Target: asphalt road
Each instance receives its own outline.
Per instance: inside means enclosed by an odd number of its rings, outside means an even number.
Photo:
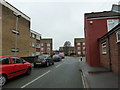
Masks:
[[[59,62],[55,62],[55,65],[53,65],[49,67],[43,67],[37,68],[33,68],[32,71],[31,75],[21,75],[21,76],[10,79],[3,88],[83,88],[83,85],[81,76],[81,72],[79,70],[79,58],[70,57],[66,57],[65,59]]]

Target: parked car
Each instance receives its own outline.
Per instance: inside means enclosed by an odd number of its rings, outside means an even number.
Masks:
[[[60,53],[59,56],[62,57],[63,60],[65,57],[64,53]]]
[[[30,63],[19,57],[14,55],[0,55],[0,70],[1,68],[0,73],[0,86],[6,85],[4,84],[8,81],[6,80],[17,76],[23,74],[28,74],[28,76],[31,72],[31,69],[32,65]]]
[[[36,56],[36,57],[33,64],[34,64],[34,67],[42,66],[46,66],[47,67],[51,65],[54,65],[54,62],[50,55],[42,55],[40,56]]]
[[[53,55],[53,60],[56,61],[61,61],[62,59],[63,58],[58,55]]]

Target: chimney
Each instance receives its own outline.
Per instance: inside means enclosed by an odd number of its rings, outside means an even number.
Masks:
[[[113,4],[112,7],[111,11],[115,12],[119,12],[120,14],[120,2],[119,0],[118,5],[117,4]]]

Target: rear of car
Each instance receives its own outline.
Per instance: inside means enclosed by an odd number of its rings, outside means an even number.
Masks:
[[[8,79],[18,76],[22,74],[30,74],[31,73],[31,69],[32,65],[30,63],[19,57],[14,55],[0,55],[0,70],[1,68],[0,73],[0,86],[2,86],[6,83],[7,79]]]
[[[47,67],[54,64],[54,62],[50,56],[51,55],[40,55],[42,56],[37,56],[34,61],[34,63],[33,63],[35,68],[41,66],[47,66]]]
[[[60,53],[59,55],[63,60],[65,57],[64,53]]]
[[[56,61],[61,61],[63,59],[58,55],[53,55],[53,60]]]

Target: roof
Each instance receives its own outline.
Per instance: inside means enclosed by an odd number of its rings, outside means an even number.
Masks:
[[[107,33],[103,36],[100,38],[98,38],[98,41],[100,41],[106,38],[112,34],[116,31],[120,30],[120,22],[119,24]]]
[[[120,5],[114,4],[113,3],[111,11],[118,12],[120,13]]]
[[[35,31],[31,30],[30,31],[30,32],[36,35],[42,36],[41,35],[41,34]]]
[[[75,43],[76,41],[80,42],[84,42],[85,40],[85,38],[74,38]]]
[[[40,40],[52,40],[52,38],[43,38]]]
[[[85,13],[85,15],[87,19],[100,18],[113,17],[120,17],[120,13],[111,11],[104,11],[102,12],[95,12],[89,13]]]
[[[12,5],[4,0],[0,0],[0,3],[14,12],[21,15],[22,17],[29,21],[30,21],[30,17],[29,17],[16,8]]]

